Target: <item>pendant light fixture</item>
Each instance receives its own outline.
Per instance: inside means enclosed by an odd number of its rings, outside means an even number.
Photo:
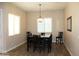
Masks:
[[[41,8],[42,4],[39,4],[39,19],[42,19],[41,12],[42,11]]]
[[[42,3],[38,4],[39,8],[39,18],[38,18],[40,23],[44,22],[43,21],[43,19],[41,15],[41,8],[42,4],[40,4]]]
[[[40,10],[40,14],[39,18],[41,18],[41,4],[39,4]]]

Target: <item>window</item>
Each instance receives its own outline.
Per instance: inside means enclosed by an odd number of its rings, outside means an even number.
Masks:
[[[9,36],[12,36],[20,33],[20,16],[17,16],[12,14],[8,14],[8,24]]]
[[[44,20],[40,19],[37,20],[38,27],[37,25],[38,31],[39,32],[44,32]]]
[[[20,17],[19,16],[15,16],[14,25],[14,34],[19,34],[20,32]]]
[[[44,23],[45,21],[45,32],[52,32],[52,19],[50,18],[45,18],[44,21],[45,19]]]
[[[43,19],[38,19],[37,22],[37,30],[39,33],[44,32],[48,33],[46,32],[52,32],[52,19],[50,18],[45,18]]]

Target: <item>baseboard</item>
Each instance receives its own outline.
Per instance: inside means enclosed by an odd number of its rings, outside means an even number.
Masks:
[[[25,43],[27,42],[25,41],[21,43],[7,50],[2,52],[3,53],[4,53],[8,52],[12,50]]]
[[[64,44],[66,48],[72,57],[72,54],[70,50],[66,45],[67,44]]]

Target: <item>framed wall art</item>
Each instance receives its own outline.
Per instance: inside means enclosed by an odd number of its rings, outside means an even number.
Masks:
[[[67,31],[70,31],[71,33],[72,29],[72,16],[71,16],[67,18]]]

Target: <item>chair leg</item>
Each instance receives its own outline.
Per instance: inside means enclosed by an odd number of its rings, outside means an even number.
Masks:
[[[29,51],[29,45],[27,43],[27,51]]]
[[[58,41],[57,39],[59,38],[56,38],[56,43],[57,45]]]
[[[63,39],[61,37],[60,41],[61,45],[63,43]]]
[[[51,52],[51,45],[49,48],[49,52]]]
[[[61,37],[60,39],[60,45],[61,43]]]
[[[57,42],[57,37],[56,39],[56,44]]]

